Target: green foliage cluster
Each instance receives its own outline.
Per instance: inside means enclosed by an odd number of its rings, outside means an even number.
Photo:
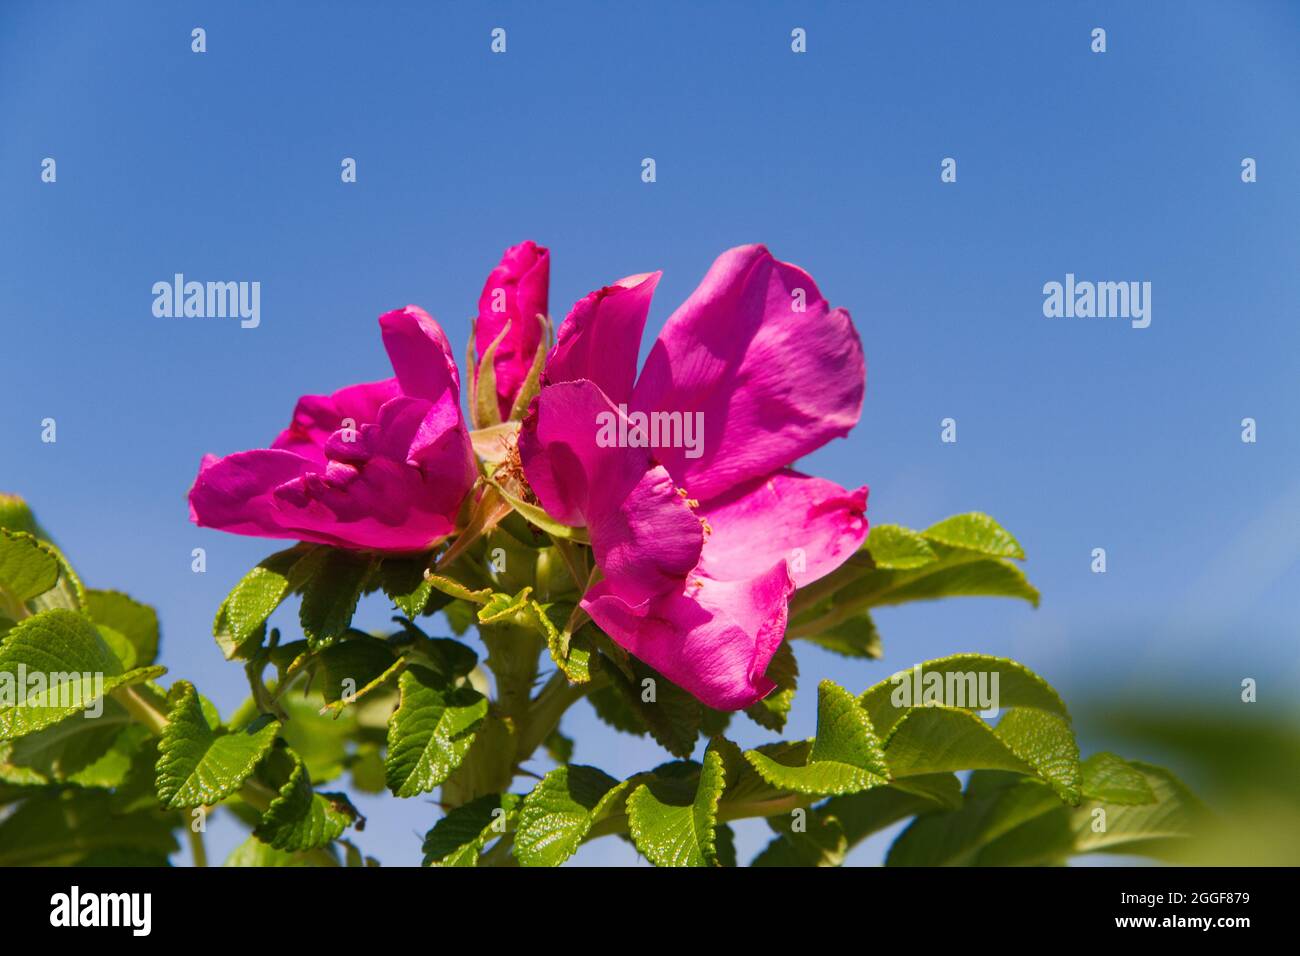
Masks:
[[[243,665],[251,690],[246,703],[224,718],[189,680],[161,683],[158,620],[152,609],[121,593],[86,588],[19,498],[0,495],[0,864],[165,864],[186,838],[202,862],[205,816],[220,806],[245,823],[250,835],[225,862],[237,866],[374,866],[355,845],[364,821],[338,786],[410,800],[437,791],[442,813],[423,839],[426,866],[559,865],[590,840],[617,834],[657,866],[736,865],[732,822],[762,817],[772,829],[771,842],[750,862],[756,866],[835,866],[865,836],[910,819],[888,853],[889,865],[1059,864],[1078,854],[1108,851],[1166,856],[1196,831],[1197,800],[1167,770],[1101,752],[1081,761],[1067,708],[1047,682],[1014,661],[972,654],[924,662],[924,674],[997,674],[1001,713],[994,723],[972,702],[899,701],[893,678],[856,693],[827,680],[818,685],[816,737],[740,749],[727,735],[732,715],[713,711],[614,645],[576,606],[593,572],[589,546],[493,484],[468,517],[468,531],[445,551],[400,559],[300,544],[270,555],[236,583],[214,616],[213,635],[226,658]],[[1016,540],[988,516],[967,513],[919,532],[891,525],[874,526],[861,552],[833,574],[796,594],[786,642],[768,670],[779,689],[743,715],[766,731],[783,731],[798,684],[797,643],[805,640],[850,657],[880,657],[882,644],[871,615],[874,608],[961,595],[1039,599],[1017,564],[1024,556]],[[665,749],[665,763],[623,780],[572,760],[576,745],[559,728],[565,711],[584,698],[614,732],[649,736]],[[376,591],[387,595],[395,614],[392,633],[370,634],[351,626],[359,599]],[[291,595],[299,598],[299,637],[286,641],[268,620]],[[513,789],[524,765],[543,752],[558,765],[523,794]],[[427,618],[441,613],[453,636],[429,636]],[[487,650],[484,660],[461,640],[472,627]]]

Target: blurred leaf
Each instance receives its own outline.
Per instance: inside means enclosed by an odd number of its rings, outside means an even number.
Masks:
[[[117,591],[91,589],[86,592],[87,612],[97,625],[114,629],[129,641],[135,652],[134,666],[153,664],[157,656],[159,641],[159,621],[155,610]]]
[[[125,670],[88,618],[72,610],[50,609],[28,617],[9,630],[0,649],[0,740],[23,736],[52,725],[80,711],[91,710],[99,698],[120,687],[149,680],[165,672],[162,666]]]

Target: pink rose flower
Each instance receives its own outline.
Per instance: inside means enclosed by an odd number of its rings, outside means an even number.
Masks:
[[[459,377],[446,336],[434,319],[415,305],[381,315],[378,324],[396,376],[379,382],[349,386],[326,396],[303,396],[297,403],[291,424],[269,447],[220,457],[205,456],[189,496],[191,518],[197,525],[253,536],[293,539],[345,548],[391,552],[426,551],[452,533],[461,504],[476,479],[476,468],[459,401]]]
[[[734,248],[719,257],[695,292],[670,317],[637,378],[638,348],[658,274],[630,276],[579,301],[564,321],[542,377],[542,389],[521,429],[519,448],[525,474],[540,503],[561,523],[587,527],[602,579],[588,589],[581,606],[617,643],[712,707],[735,711],[759,700],[775,687],[764,673],[784,635],[791,593],[838,567],[859,548],[867,533],[865,486],[854,491],[792,470],[791,463],[851,429],[858,420],[866,384],[861,344],[846,310],[831,309],[808,274],[756,245]]]
[[[537,316],[547,314],[549,282],[549,250],[528,240],[505,251],[499,264],[489,275],[480,296],[474,335],[478,367],[473,374],[473,388],[477,390],[479,370],[489,348],[509,325],[504,337],[497,345],[493,360],[500,419],[506,421],[533,364],[542,335]]]

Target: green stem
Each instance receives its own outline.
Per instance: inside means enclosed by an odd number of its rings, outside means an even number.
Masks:
[[[155,736],[160,736],[168,724],[167,714],[153,701],[149,699],[142,693],[137,685],[132,685],[115,689],[111,695],[136,721],[142,724]]]
[[[568,708],[594,690],[604,686],[608,680],[608,676],[598,673],[592,676],[589,682],[581,684],[570,684],[562,671],[556,670],[533,701],[526,724],[520,737],[518,748],[518,759],[520,763],[528,760],[549,734],[557,728],[563,715]]]
[[[0,613],[16,622],[22,620],[30,615],[25,605],[0,587]]]
[[[194,829],[192,825],[189,829],[189,843],[191,850],[193,861],[195,867],[207,868],[207,858],[206,849],[202,832]]]
[[[479,866],[497,866],[516,867],[520,864],[511,852],[514,839],[514,832],[508,832],[497,841],[490,850],[480,856],[478,862]]]

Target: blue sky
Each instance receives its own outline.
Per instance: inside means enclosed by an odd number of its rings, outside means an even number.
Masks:
[[[856,690],[918,660],[964,649],[1016,656],[1062,688],[1130,702],[1161,688],[1208,701],[1235,700],[1242,676],[1261,679],[1261,708],[1296,695],[1300,565],[1297,403],[1300,223],[1300,6],[1288,3],[854,4],[393,4],[13,3],[0,6],[0,335],[0,488],[25,494],[92,585],[118,587],[160,608],[166,663],[230,711],[246,692],[240,667],[223,663],[208,630],[219,598],[272,544],[192,528],[183,499],[202,456],[264,445],[286,424],[296,396],[389,375],[375,317],[413,302],[437,316],[460,351],[483,279],[505,247],[528,237],[552,248],[552,312],[558,321],[580,295],[626,274],[664,269],[649,324],[655,330],[724,248],[757,240],[812,272],[828,299],[852,311],[868,356],[867,397],[860,428],[802,464],[845,485],[870,484],[870,519],[922,527],[954,512],[987,510],[1020,537],[1043,607],[979,599],[880,612],[886,661],[862,664],[803,650],[804,688],[827,675]],[[151,285],[179,271],[194,279],[260,281],[262,326],[246,330],[229,320],[154,318]],[[1042,285],[1065,278],[1152,282],[1152,323],[1043,317]],[[389,864],[418,862],[418,839],[437,815],[426,802],[368,801],[363,847]],[[580,739],[578,759],[623,776],[662,759],[655,746],[605,730],[581,704],[564,725]],[[630,846],[606,839],[582,851],[582,862],[632,862]],[[815,696],[804,691],[790,733],[812,734]],[[742,858],[765,841],[762,825],[739,833]],[[216,825],[210,850],[220,858],[236,834]],[[190,573],[191,548],[207,548],[208,573]],[[873,840],[852,861],[877,863],[885,841]],[[507,53],[489,53],[489,31],[507,29]],[[342,157],[357,159],[358,183],[340,183]],[[1090,573],[1092,548],[1107,548],[1108,573]],[[942,418],[958,420],[958,443],[940,443]],[[790,52],[791,28],[807,29],[808,53]],[[376,601],[358,621],[380,626],[388,611]],[[1107,29],[1107,53],[1090,52],[1090,30]],[[958,160],[957,183],[939,182],[944,157]],[[44,417],[58,420],[58,443],[40,442]],[[1245,416],[1258,420],[1258,443],[1239,440]],[[42,158],[57,159],[57,183],[40,182]],[[1241,182],[1242,158],[1258,161],[1258,183]],[[190,52],[193,27],[206,28],[208,52]],[[656,158],[658,182],[641,182],[642,158]]]

